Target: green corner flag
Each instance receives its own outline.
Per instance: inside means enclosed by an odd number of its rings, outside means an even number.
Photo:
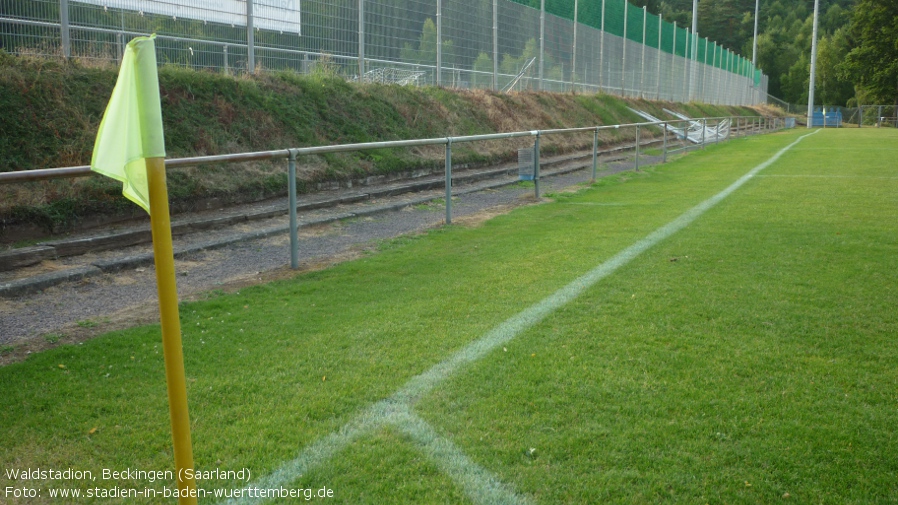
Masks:
[[[154,39],[155,34],[148,37],[137,37],[127,44],[118,78],[98,131],[91,162],[91,170],[123,182],[123,195],[150,213],[146,158],[165,157],[163,129]]]

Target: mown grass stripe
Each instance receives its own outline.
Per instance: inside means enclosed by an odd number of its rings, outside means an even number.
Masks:
[[[723,190],[695,206],[544,299],[508,319],[485,335],[423,373],[414,377],[392,396],[373,405],[336,432],[323,438],[304,449],[295,459],[286,463],[273,473],[248,487],[271,488],[287,485],[312,468],[322,463],[371,430],[407,421],[402,418],[402,412],[408,411],[417,401],[451,376],[465,365],[476,361],[535,325],[557,309],[564,306],[601,280],[627,264],[650,248],[686,227],[738,189],[760,172],[768,167],[805,138],[821,131],[816,130],[800,137],[748,172]],[[262,500],[245,499],[224,502],[230,504],[258,503]]]

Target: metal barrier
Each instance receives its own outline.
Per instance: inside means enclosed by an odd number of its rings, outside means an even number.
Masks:
[[[445,224],[452,224],[452,145],[456,144],[530,137],[534,138],[533,153],[534,169],[533,173],[534,193],[536,199],[540,198],[540,138],[544,136],[593,132],[592,181],[597,177],[599,139],[599,131],[635,128],[635,169],[639,171],[640,146],[649,143],[641,142],[641,132],[650,127],[662,130],[662,162],[666,164],[668,155],[697,148],[704,149],[706,143],[712,141],[707,131],[717,131],[712,140],[716,144],[722,139],[728,139],[731,131],[743,136],[782,129],[786,124],[784,118],[756,116],[741,116],[662,121],[574,128],[524,131],[466,136],[360,143],[285,149],[244,153],[165,159],[165,167],[170,168],[250,161],[288,159],[288,201],[290,221],[291,268],[298,269],[297,202],[297,185],[296,166],[300,157],[304,156],[377,149],[445,145]],[[89,176],[93,174],[89,166],[42,169],[0,173],[0,184],[4,184]],[[669,130],[684,143],[683,147],[671,149],[668,134]],[[700,137],[689,133],[694,128],[701,128]],[[738,127],[730,128],[734,121]]]

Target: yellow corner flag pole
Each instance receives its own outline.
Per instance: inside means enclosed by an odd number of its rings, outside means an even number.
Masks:
[[[146,159],[146,163],[149,191],[151,225],[160,313],[163,347],[173,440],[175,464],[178,473],[179,505],[196,504],[196,484],[192,476],[193,458],[186,389],[186,385],[174,261],[164,158],[154,157]],[[187,469],[192,470],[186,479],[184,474]]]
[[[123,195],[142,207],[150,214],[166,375],[177,478],[179,505],[195,505],[197,500],[186,390],[186,386],[175,274],[165,167],[164,138],[154,40],[154,36],[134,38],[127,46],[117,81],[98,131],[90,169],[123,182]]]

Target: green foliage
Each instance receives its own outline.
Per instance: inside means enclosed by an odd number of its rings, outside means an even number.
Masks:
[[[534,76],[537,75],[539,62],[539,47],[536,38],[530,38],[526,42],[520,56],[513,56],[507,53],[504,54],[499,66],[501,73],[512,75],[517,75],[528,61],[532,58],[538,58],[528,71],[528,75]],[[543,62],[544,74],[545,79],[563,80],[563,68],[561,64],[557,64],[554,57],[548,51],[544,52],[545,61]]]
[[[873,0],[859,0],[852,16],[851,36],[855,45],[846,56],[844,63],[840,68],[842,77],[848,80],[853,80],[870,92],[874,98],[882,103],[893,103],[898,105],[898,44],[898,3]]]
[[[400,52],[400,59],[405,62],[415,63],[425,65],[436,65],[437,59],[437,33],[436,26],[431,18],[427,18],[423,24],[421,34],[416,48],[409,43],[405,43]],[[442,63],[443,67],[451,67],[455,62],[455,52],[453,40],[445,39],[442,45]]]
[[[847,56],[850,49],[850,45],[845,28],[839,28],[832,35],[822,37],[818,42],[817,61],[815,85],[815,101],[825,104],[844,106],[855,95],[854,84],[854,76],[840,72],[840,66]]]
[[[473,65],[473,70],[478,73],[475,73],[472,78],[472,84],[474,87],[485,88],[491,87],[492,83],[493,62],[491,57],[486,52],[480,52]]]

